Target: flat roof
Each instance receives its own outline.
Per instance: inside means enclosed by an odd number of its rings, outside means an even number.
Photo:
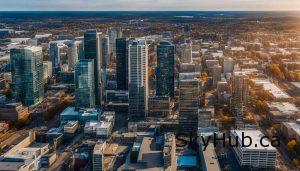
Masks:
[[[234,136],[238,136],[237,137],[241,143],[242,137],[243,132],[244,134],[244,136],[248,136],[251,137],[252,142],[250,146],[248,147],[242,147],[243,149],[250,150],[265,150],[276,151],[276,148],[272,146],[271,147],[271,143],[268,138],[263,138],[261,144],[260,142],[261,138],[265,136],[261,131],[257,130],[231,130],[231,134]],[[249,138],[245,138],[244,140],[244,144],[249,144]],[[263,146],[270,145],[267,147],[263,147],[262,144],[265,145]]]
[[[152,168],[163,167],[163,152],[161,151],[156,150],[155,146],[154,139],[149,137],[144,137],[142,141],[141,147],[138,156],[138,162],[148,163],[146,164],[148,168]]]
[[[282,113],[283,114],[287,114],[287,115],[291,114],[295,114],[299,112],[300,112],[300,110],[296,107],[297,106],[293,104],[288,102],[272,102],[268,103],[268,105],[271,110],[272,112],[272,110],[276,110]]]
[[[270,93],[276,98],[290,98],[290,96],[279,88],[273,83],[270,82],[269,79],[251,79],[253,80],[255,84],[262,84],[264,89]]]
[[[97,109],[93,108],[87,108],[79,111],[81,114],[81,116],[95,116],[99,115],[99,113]]]
[[[202,149],[203,153],[203,159],[205,163],[206,167],[208,171],[221,171],[221,170],[217,156],[215,151],[215,147],[214,147],[213,143],[209,143],[204,152]]]
[[[18,170],[26,163],[22,162],[0,162],[0,169],[5,169],[7,171],[13,171]]]
[[[181,155],[180,157],[179,155],[177,162],[179,167],[196,167],[197,165],[197,160],[196,156],[185,156]]]
[[[67,107],[63,112],[62,111],[60,115],[62,116],[75,115],[79,115],[79,114],[76,110],[75,112],[75,108],[73,107]]]

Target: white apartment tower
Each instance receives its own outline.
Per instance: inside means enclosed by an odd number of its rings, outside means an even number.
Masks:
[[[148,76],[147,72],[148,68],[148,46],[145,39],[140,39],[138,40],[134,40],[129,44],[128,53],[128,70],[129,78],[128,76],[129,92],[129,120],[133,122],[138,121],[144,119],[147,113],[148,103]]]

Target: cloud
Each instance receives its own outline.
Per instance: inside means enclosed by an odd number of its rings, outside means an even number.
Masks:
[[[0,0],[0,10],[67,10],[131,10],[300,10],[300,0]]]

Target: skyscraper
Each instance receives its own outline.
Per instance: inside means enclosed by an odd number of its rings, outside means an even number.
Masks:
[[[115,57],[116,53],[116,40],[117,38],[121,38],[122,36],[122,29],[119,27],[110,27],[107,31],[107,33],[109,37],[110,48],[112,57]]]
[[[239,117],[241,118],[246,114],[248,101],[249,93],[249,79],[245,73],[241,72],[235,72],[232,79],[232,98],[231,100],[232,104],[231,104],[233,112]]]
[[[128,69],[129,75],[129,120],[133,122],[135,121],[139,121],[145,118],[145,117],[147,113],[148,103],[147,104],[148,98],[148,76],[147,72],[148,66],[148,45],[146,44],[146,40],[133,40],[129,45],[129,53],[128,51],[129,57],[128,65],[129,71]]]
[[[110,55],[110,44],[108,35],[104,35],[100,38],[101,54],[101,60],[102,60],[101,62],[102,66],[100,67],[105,68],[107,67],[107,66]]]
[[[92,59],[84,59],[79,61],[76,65],[75,70],[75,84],[76,88],[75,93],[75,98],[76,106],[77,108],[84,107],[94,107],[95,105],[95,98],[94,85],[95,87],[94,80],[94,60]]]
[[[80,41],[70,41],[68,42],[67,43],[68,49],[67,53],[68,61],[68,68],[69,70],[73,70],[75,66],[76,62],[77,64],[79,54],[78,53],[78,48],[81,48],[79,47]]]
[[[212,86],[215,87],[217,86],[217,84],[221,79],[222,67],[220,65],[217,65],[213,66],[209,68],[208,67],[209,72],[208,76],[209,74],[212,78]]]
[[[60,56],[61,48],[63,47],[62,43],[59,41],[53,41],[51,42],[50,43],[50,47],[49,51],[50,57],[52,64],[53,70],[53,74],[57,74],[60,70],[60,59],[61,61]]]
[[[223,72],[226,73],[232,73],[234,69],[235,61],[231,58],[226,58],[225,60],[224,58],[224,63]]]
[[[105,101],[107,82],[107,68],[108,62],[110,55],[110,48],[109,39],[108,35],[99,35],[100,54],[100,60],[101,66],[100,64],[101,70],[100,68],[101,74],[100,82],[101,84],[101,101]]]
[[[11,62],[12,82],[15,97],[17,101],[21,101],[25,105],[33,105],[38,103],[42,101],[44,96],[44,92],[43,69],[43,61],[42,48],[35,46],[22,46],[11,49]]]
[[[179,128],[179,132],[184,132],[188,133],[190,132],[195,133],[197,132],[198,122],[198,111],[200,104],[200,73],[180,73],[179,78]]]
[[[167,96],[174,97],[174,55],[175,47],[171,43],[166,41],[162,41],[157,47],[157,63],[156,82],[156,95],[159,96]]]
[[[181,52],[181,57],[180,59],[181,63],[191,63],[192,61],[192,48],[191,43],[185,43],[183,44],[182,44],[180,48]]]
[[[120,90],[128,90],[128,61],[127,42],[126,38],[120,38],[116,39],[116,69],[117,85],[117,89]]]
[[[100,79],[101,67],[100,69],[101,63],[100,55],[99,42],[99,36],[96,30],[92,29],[88,29],[84,34],[84,47],[85,59],[95,59],[93,60],[94,64],[94,80],[95,104],[97,105],[101,105],[101,96],[100,83],[101,77]]]

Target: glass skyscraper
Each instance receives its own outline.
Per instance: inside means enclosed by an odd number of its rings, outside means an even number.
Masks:
[[[44,92],[43,69],[43,61],[42,48],[35,46],[20,46],[11,50],[11,64],[12,80],[12,84],[14,91],[14,96],[17,102],[22,102],[23,104],[28,106],[36,104],[42,101],[44,96]]]
[[[174,97],[174,59],[175,47],[171,43],[166,41],[162,41],[157,47],[157,58],[156,83],[156,95],[159,96],[167,96]]]
[[[117,89],[120,90],[128,90],[128,63],[127,46],[127,42],[126,38],[119,38],[117,39],[116,40],[116,69],[117,85]]]
[[[75,93],[75,104],[77,108],[86,107],[94,107],[95,105],[95,100],[94,81],[95,83],[94,76],[94,60],[92,59],[84,59],[79,61],[76,65],[75,70],[75,84],[76,88]]]
[[[147,113],[148,103],[148,76],[147,72],[148,66],[148,47],[146,44],[145,40],[135,40],[129,44],[128,54],[129,54],[128,68],[129,76],[129,120],[130,122],[134,122],[139,121],[144,119]]]
[[[94,29],[88,29],[84,34],[84,47],[85,59],[94,59],[94,83],[95,101],[96,105],[100,105],[101,104],[100,83],[100,75],[101,71],[100,66],[101,66],[100,61],[99,39],[99,37],[97,31]]]

